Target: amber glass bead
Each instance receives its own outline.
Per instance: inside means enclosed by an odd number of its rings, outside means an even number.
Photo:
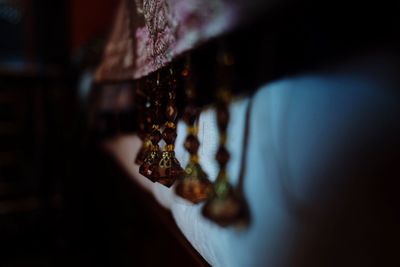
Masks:
[[[221,226],[227,226],[236,223],[240,218],[240,202],[238,202],[236,198],[232,196],[227,197],[222,199],[217,197],[213,197],[208,201],[206,203],[203,208],[202,213],[205,217],[212,221],[213,221]]]
[[[176,129],[176,124],[174,122],[168,121],[165,123],[165,127]]]
[[[144,139],[141,147],[136,157],[135,162],[136,164],[140,165],[144,163],[144,161],[149,154],[151,153],[152,145],[151,141],[148,139]]]
[[[200,109],[196,107],[192,106],[194,105],[190,105],[185,108],[183,116],[183,120],[186,124],[191,125],[193,125],[195,122],[200,112]]]
[[[175,121],[175,120],[177,116],[177,109],[175,105],[173,104],[175,103],[168,103],[166,107],[166,119],[169,121]]]
[[[207,201],[203,207],[202,212],[203,216],[213,221],[221,226],[226,226],[241,223],[245,217],[246,209],[247,205],[235,192],[229,183],[225,181],[220,182],[216,182],[214,185],[215,191],[211,198]]]
[[[177,136],[176,130],[173,128],[165,128],[162,134],[162,137],[167,144],[171,144],[174,143]]]
[[[183,170],[178,160],[177,160],[173,151],[162,151],[162,156],[158,164],[158,172],[159,176],[157,182],[158,182],[168,187],[172,186],[174,182],[178,179],[182,177],[183,173]]]
[[[155,182],[157,181],[159,176],[157,172],[158,172],[157,166],[154,166],[154,164],[144,163],[140,166],[139,173],[140,171],[140,175],[141,174],[153,182]]]
[[[151,133],[149,137],[150,141],[155,145],[158,144],[162,137],[162,136],[161,132],[157,129],[154,129]]]
[[[216,159],[219,164],[220,168],[224,168],[227,164],[229,162],[230,156],[229,152],[228,151],[225,146],[220,146],[218,150],[216,155]]]
[[[212,191],[212,185],[208,178],[206,174],[202,169],[200,165],[196,163],[189,163],[185,169],[185,173],[183,177],[179,182],[175,188],[176,194],[183,198],[188,200],[195,204],[203,201],[207,199]]]
[[[153,146],[153,150],[150,153],[146,158],[143,163],[140,167],[138,172],[153,182],[156,182],[159,176],[157,163],[158,164],[160,157],[160,152],[158,146],[154,147]]]
[[[187,136],[185,141],[184,144],[185,149],[191,154],[196,154],[198,151],[200,144],[197,138],[197,137],[192,134],[191,134]]]

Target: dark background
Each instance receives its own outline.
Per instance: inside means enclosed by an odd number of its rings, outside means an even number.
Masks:
[[[0,2],[0,267],[27,266],[197,266],[194,253],[173,224],[171,215],[156,205],[153,199],[135,187],[109,156],[98,147],[104,137],[115,133],[115,113],[109,111],[93,113],[102,126],[98,130],[89,128],[87,121],[88,100],[80,98],[79,81],[84,70],[92,70],[100,58],[103,43],[112,24],[113,14],[118,1],[72,0],[13,0]],[[126,133],[130,132],[134,122],[130,114],[121,116],[126,120]]]
[[[0,266],[200,266],[204,264],[184,240],[174,224],[170,214],[158,207],[152,199],[129,182],[128,177],[100,147],[101,141],[120,132],[131,133],[134,129],[134,114],[129,110],[96,110],[93,103],[104,88],[94,88],[87,99],[82,99],[79,84],[85,70],[93,70],[100,58],[103,46],[112,23],[113,14],[118,0],[8,0],[0,2]],[[234,89],[241,92],[245,88],[253,89],[269,80],[334,63],[350,56],[385,49],[398,56],[398,7],[386,0],[370,6],[352,1],[332,1],[323,4],[312,1],[281,1],[261,19],[252,21],[226,37],[236,55],[240,73]],[[202,88],[212,88],[213,81],[209,79],[210,51],[215,51],[212,43],[198,49],[193,58],[196,66],[206,70],[203,79],[200,69],[198,79]],[[212,101],[205,97],[204,105]]]

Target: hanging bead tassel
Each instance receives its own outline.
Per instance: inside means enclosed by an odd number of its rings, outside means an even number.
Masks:
[[[160,149],[158,143],[161,139],[161,135],[160,133],[159,126],[157,125],[153,125],[152,128],[153,129],[151,134],[149,138],[150,138],[151,145],[150,150],[150,154],[148,154],[143,163],[140,167],[139,169],[139,173],[151,180],[152,182],[156,182],[158,180],[159,176],[157,165],[160,159]]]
[[[228,173],[226,168],[230,158],[230,154],[226,147],[227,141],[227,129],[230,117],[228,104],[231,98],[230,90],[222,85],[218,90],[217,101],[217,123],[219,131],[219,147],[216,156],[216,160],[219,166],[219,172],[213,187],[214,187],[214,191],[212,195],[208,200],[203,207],[202,212],[205,217],[215,222],[221,226],[226,226],[234,224],[241,220],[243,203],[237,195],[229,181]],[[219,76],[227,78],[227,70],[233,60],[224,53],[221,64],[224,72]]]
[[[148,136],[146,142],[149,147],[150,153],[147,155],[139,169],[139,173],[151,180],[153,182],[158,181],[160,175],[158,168],[158,162],[160,161],[161,155],[160,148],[158,144],[162,137],[160,130],[161,113],[160,115],[161,108],[162,96],[159,79],[159,75],[158,73],[156,84],[152,91],[152,103],[149,108],[149,112],[146,116],[146,119],[149,124],[151,124],[151,131]]]
[[[172,186],[177,179],[180,178],[183,173],[183,170],[178,160],[176,159],[174,149],[175,151],[175,141],[177,136],[176,129],[177,108],[175,103],[177,82],[172,69],[170,71],[171,75],[169,85],[168,97],[168,101],[166,107],[166,121],[164,130],[162,136],[166,144],[164,149],[160,160],[158,165],[159,179],[156,181],[168,187]]]
[[[222,102],[218,104],[217,111],[217,121],[220,134],[219,140],[220,144],[216,156],[217,161],[220,169],[216,180],[214,184],[214,191],[212,196],[205,204],[202,211],[204,216],[222,226],[227,226],[233,223],[238,219],[240,211],[240,205],[237,201],[232,187],[229,182],[229,179],[226,167],[231,156],[225,146],[227,141],[227,136],[226,131],[229,119],[229,114],[228,107],[226,102]]]
[[[185,172],[183,178],[179,182],[175,188],[175,191],[177,195],[190,201],[195,204],[203,201],[207,199],[212,189],[212,185],[208,178],[207,174],[203,170],[199,162],[198,150],[200,145],[199,141],[197,137],[198,133],[198,128],[195,121],[198,119],[200,109],[195,105],[195,92],[192,79],[193,78],[187,77],[188,82],[186,89],[187,106],[183,118],[187,125],[187,136],[184,145],[185,149],[189,152],[190,156],[189,161],[185,168]],[[183,72],[183,76],[186,77],[189,75],[189,71],[186,67]]]

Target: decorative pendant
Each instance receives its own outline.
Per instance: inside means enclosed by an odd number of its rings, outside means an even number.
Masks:
[[[147,155],[139,169],[139,173],[151,180],[153,182],[154,182],[158,181],[159,175],[157,165],[160,159],[160,153],[161,155],[160,149],[158,144],[161,139],[161,135],[160,133],[159,126],[155,124],[152,127],[153,131],[150,135],[150,153]]]
[[[224,86],[220,86],[217,97],[217,123],[219,131],[219,147],[215,157],[219,165],[219,172],[213,187],[214,187],[213,193],[203,207],[202,214],[207,218],[215,222],[221,226],[228,226],[234,224],[241,223],[247,210],[247,205],[230,183],[228,173],[226,168],[230,158],[230,154],[226,147],[227,141],[227,129],[230,117],[228,105],[231,98],[231,91]],[[230,66],[227,62],[231,64],[232,60],[225,60],[230,57],[224,53],[221,63],[223,70],[221,77],[229,77],[228,71]]]
[[[217,108],[217,120],[220,133],[219,141],[220,145],[217,152],[216,157],[220,169],[216,180],[214,183],[214,191],[211,197],[204,206],[202,212],[204,216],[222,226],[227,226],[234,223],[240,218],[240,203],[236,197],[233,189],[230,183],[226,167],[231,156],[225,146],[227,141],[227,135],[226,131],[229,119],[229,112],[227,102],[220,102]]]
[[[147,146],[148,151],[150,151],[145,158],[139,169],[139,173],[151,180],[153,182],[158,181],[160,175],[158,168],[158,163],[161,157],[161,152],[158,144],[162,137],[160,130],[160,121],[162,120],[160,112],[161,111],[162,95],[162,91],[160,87],[159,74],[158,72],[157,77],[156,86],[153,87],[152,94],[152,99],[150,107],[146,110],[150,111],[146,115],[146,120],[149,125],[151,125],[151,131],[147,137],[146,143],[144,143],[144,146]]]
[[[157,181],[158,182],[168,187],[172,186],[177,179],[183,174],[183,170],[178,160],[176,159],[174,150],[175,148],[174,144],[177,136],[176,129],[177,108],[175,103],[177,82],[172,69],[170,69],[170,75],[171,75],[169,83],[168,99],[166,107],[166,121],[162,137],[166,144],[162,153],[161,159],[158,164],[158,169],[159,177]]]
[[[207,174],[203,170],[199,162],[198,150],[200,145],[197,136],[198,132],[198,128],[195,121],[198,119],[200,109],[195,105],[195,90],[193,84],[192,77],[187,77],[188,83],[186,87],[186,92],[187,104],[184,115],[184,120],[187,125],[187,136],[184,145],[186,150],[189,152],[190,156],[189,161],[185,168],[185,172],[183,178],[179,180],[179,182],[175,188],[176,194],[183,198],[188,200],[195,204],[206,200],[209,196],[212,190],[212,185],[208,178]],[[183,75],[186,76],[190,75],[188,69],[184,69]]]
[[[207,174],[203,170],[199,162],[199,158],[197,152],[199,144],[195,135],[189,134],[185,142],[185,147],[191,154],[188,163],[185,168],[185,172],[183,178],[179,182],[175,189],[177,195],[190,201],[195,204],[199,203],[207,199],[212,191],[212,185],[208,178]],[[198,131],[193,128],[188,131]]]

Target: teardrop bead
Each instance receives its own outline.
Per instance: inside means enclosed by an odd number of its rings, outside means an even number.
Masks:
[[[176,180],[181,178],[184,172],[179,162],[175,157],[175,153],[172,151],[162,151],[162,156],[158,163],[158,172],[159,176],[157,180],[157,182],[158,182],[168,187],[172,186]]]
[[[177,136],[176,130],[172,128],[166,127],[168,128],[165,128],[162,134],[162,137],[167,144],[172,144],[174,143]]]
[[[151,151],[152,145],[151,141],[148,139],[144,139],[144,140],[140,149],[136,157],[135,162],[137,165],[141,165],[145,162],[144,161]]]
[[[228,182],[224,181],[220,182],[216,182],[214,185],[215,189],[222,191],[218,193],[216,191],[209,200],[204,204],[202,211],[203,216],[213,221],[219,225],[225,227],[230,225],[243,226],[247,225],[249,222],[249,216],[247,203],[237,193]]]
[[[220,168],[224,168],[227,164],[229,162],[230,156],[229,152],[228,151],[225,146],[220,146],[218,150],[216,155],[216,159],[219,164]]]
[[[195,204],[203,201],[207,199],[212,191],[212,184],[209,180],[206,174],[202,169],[200,165],[196,163],[189,163],[185,169],[185,174],[183,178],[179,182],[175,189],[176,194],[183,198],[188,200]]]
[[[185,141],[184,144],[185,149],[191,154],[196,154],[198,151],[200,144],[197,138],[197,137],[192,134],[191,134],[187,136]]]
[[[159,176],[158,168],[157,167],[157,162],[158,164],[160,158],[160,154],[161,154],[158,146],[153,146],[152,150],[148,156],[146,158],[143,163],[139,168],[139,173],[141,174],[153,182],[156,182]],[[156,164],[156,167],[153,166]]]

